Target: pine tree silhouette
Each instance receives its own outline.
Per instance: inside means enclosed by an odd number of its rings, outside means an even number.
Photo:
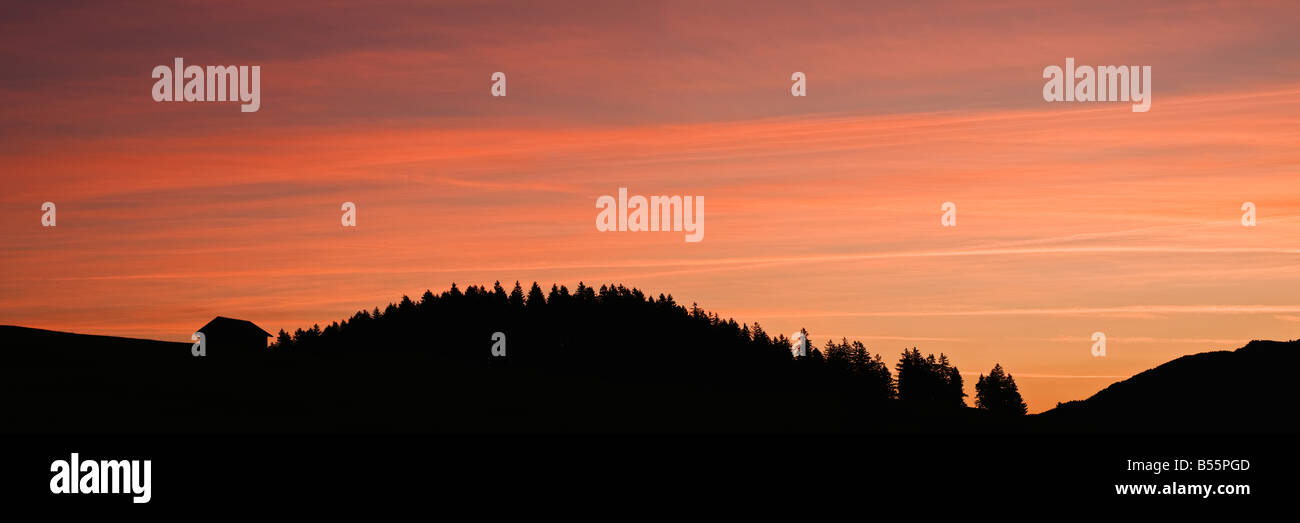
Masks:
[[[996,364],[987,377],[981,374],[976,385],[976,404],[977,408],[999,413],[1017,415],[1023,415],[1027,413],[1027,406],[1023,400],[1011,375],[1006,374],[1000,364]]]

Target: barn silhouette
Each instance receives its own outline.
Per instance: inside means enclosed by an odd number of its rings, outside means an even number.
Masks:
[[[267,339],[272,335],[249,321],[218,316],[203,326],[197,331],[204,334],[208,354],[220,356],[251,355],[263,352],[267,349]]]

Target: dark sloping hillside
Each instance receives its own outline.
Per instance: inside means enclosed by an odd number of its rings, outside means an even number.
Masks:
[[[925,364],[895,381],[888,364],[856,342],[827,343],[825,352],[810,347],[807,357],[791,358],[789,338],[677,303],[669,296],[651,297],[621,286],[579,287],[576,293],[555,285],[548,296],[535,284],[527,293],[517,284],[513,290],[472,286],[394,303],[326,326],[280,333],[275,344],[260,353],[238,355],[211,348],[207,358],[191,357],[189,344],[82,335],[16,327],[0,327],[5,364],[0,366],[0,432],[489,433],[699,433],[878,432],[907,433],[1132,432],[1207,433],[1298,432],[1291,382],[1300,354],[1300,342],[1253,342],[1241,349],[1185,356],[1108,387],[1087,400],[1071,402],[1034,417],[1005,416],[961,406],[960,388],[940,394],[960,382],[923,379],[960,375],[955,366]],[[495,331],[508,336],[508,357],[491,356]],[[923,401],[938,393],[944,401]]]
[[[10,432],[438,432],[825,432],[946,429],[947,419],[905,411],[897,424],[871,414],[892,411],[893,387],[886,362],[862,350],[831,364],[822,359],[794,360],[788,338],[675,303],[670,295],[653,298],[623,286],[579,287],[574,293],[553,284],[549,299],[537,284],[526,293],[517,283],[513,291],[472,286],[394,303],[330,325],[284,333],[266,351],[238,356],[213,346],[205,358],[191,357],[188,344],[119,339],[15,328],[0,333],[12,359],[0,369],[0,409],[7,413],[0,430]],[[508,335],[508,357],[492,357],[493,332]]]
[[[58,363],[75,366],[96,364],[112,361],[130,360],[135,361],[180,360],[190,357],[190,344],[131,338],[79,334],[23,327],[0,325],[0,338],[6,348],[2,356],[10,365],[30,363]]]
[[[1065,403],[1036,417],[1044,428],[1067,431],[1116,432],[1225,433],[1300,432],[1300,420],[1297,416],[1297,370],[1300,366],[1300,340],[1285,342],[1256,340],[1237,350],[1208,352],[1181,357],[1112,385],[1085,400]]]
[[[713,379],[696,379],[688,372],[650,376],[594,366],[559,370],[511,363],[487,366],[445,357],[436,349],[452,350],[451,344],[432,344],[423,350],[391,351],[357,341],[350,352],[267,351],[263,358],[236,359],[190,357],[189,344],[105,337],[10,327],[2,329],[8,354],[23,356],[0,366],[0,433],[722,433],[943,432],[978,426],[987,418],[974,410],[932,412],[870,402],[856,389],[819,374],[810,376],[793,370],[782,376],[759,376],[746,381],[722,374]]]

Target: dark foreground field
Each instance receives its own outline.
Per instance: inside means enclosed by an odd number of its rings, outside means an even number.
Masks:
[[[0,327],[7,360],[0,372],[0,409],[6,412],[0,430],[6,433],[569,433],[1142,433],[1260,433],[1297,431],[1293,405],[1296,395],[1287,380],[1296,366],[1300,343],[1256,342],[1240,350],[1212,352],[1181,358],[1109,387],[1086,401],[1072,402],[1042,414],[1024,417],[995,416],[972,408],[921,408],[896,401],[864,402],[836,383],[798,374],[732,374],[716,379],[687,372],[678,375],[601,372],[600,366],[577,368],[512,367],[510,361],[465,362],[432,357],[433,352],[275,353],[239,359],[192,358],[189,344],[81,335],[15,327]]]

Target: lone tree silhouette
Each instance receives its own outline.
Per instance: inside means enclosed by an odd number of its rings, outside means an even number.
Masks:
[[[1026,415],[1027,407],[1020,394],[1012,376],[1005,373],[1000,364],[996,364],[987,377],[981,374],[976,385],[976,404],[977,408],[999,413],[1017,415]]]

